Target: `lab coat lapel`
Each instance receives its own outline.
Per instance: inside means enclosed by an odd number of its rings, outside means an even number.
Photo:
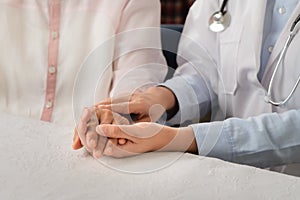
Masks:
[[[234,25],[237,30],[238,25],[242,26],[242,33],[239,48],[238,64],[239,72],[244,72],[247,74],[251,73],[250,78],[248,75],[247,78],[252,80],[249,80],[257,85],[261,85],[257,79],[257,74],[259,70],[260,64],[260,58],[262,42],[262,36],[264,21],[265,11],[267,0],[260,0],[254,1],[248,0],[250,1],[238,1],[232,9],[231,7],[230,10],[234,11],[232,18],[232,28]],[[232,37],[236,37],[238,31],[234,30],[237,33]]]
[[[229,72],[223,77],[224,83],[231,82],[236,78],[237,80],[237,87],[225,96],[219,95],[220,102],[229,102],[226,106],[226,112],[227,116],[232,116],[245,118],[250,116],[254,116],[272,111],[272,107],[264,101],[265,92],[257,78],[257,74],[259,70],[260,60],[260,54],[262,42],[262,36],[265,11],[266,4],[266,0],[248,1],[237,1],[228,5],[232,15],[232,22],[230,27],[225,31],[220,34],[220,40],[227,45],[232,45],[233,48],[236,42],[237,47],[237,52],[234,48],[224,51],[221,46],[220,55],[226,55],[225,59],[231,60],[238,59],[232,64],[227,64],[227,70],[230,70],[232,76],[228,76]],[[231,29],[234,29],[235,35],[230,33]],[[238,73],[235,78],[234,73]],[[236,52],[238,56],[234,57]],[[225,67],[221,66],[223,71]]]
[[[250,56],[254,56],[252,62],[250,66],[256,66],[255,76],[253,76],[253,81],[257,80],[256,74],[258,73],[260,66],[260,60],[262,41],[262,35],[264,24],[264,19],[267,1],[268,0],[261,0],[257,1],[248,1],[249,6],[246,6],[252,9],[250,11],[246,13],[246,17],[243,19],[244,29],[243,38],[251,38],[250,40],[248,39],[244,41],[244,48],[242,48],[245,52],[246,58],[248,58],[248,60]],[[243,2],[242,0],[241,4],[245,4],[244,0]],[[249,47],[252,47],[251,52],[249,48]],[[240,12],[244,12],[242,8]],[[253,55],[249,54],[253,53]],[[241,16],[243,16],[242,13]]]
[[[290,30],[291,25],[299,14],[300,12],[300,3],[298,3],[298,4],[287,23],[285,26],[285,27],[279,36],[277,41],[274,47],[272,54],[270,55],[262,81],[262,83],[264,87],[268,87],[270,82],[271,77],[274,70],[274,66],[275,62],[279,56],[279,55],[281,52],[288,37]]]

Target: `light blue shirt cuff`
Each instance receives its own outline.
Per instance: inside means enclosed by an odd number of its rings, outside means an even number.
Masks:
[[[221,122],[201,123],[190,125],[193,129],[198,148],[198,151],[199,155],[213,157],[232,162],[234,161],[234,144],[231,137],[229,133],[229,127],[226,122],[227,121],[219,121]]]
[[[172,124],[180,124],[187,120],[189,120],[191,115],[196,115],[200,113],[198,105],[194,110],[193,113],[190,113],[190,109],[185,109],[183,108],[187,106],[197,105],[197,98],[195,94],[193,94],[193,88],[187,83],[185,79],[179,76],[176,76],[171,79],[167,80],[165,83],[161,84],[161,85],[166,87],[170,89],[175,95],[177,99],[179,106],[179,110],[176,114],[176,115],[171,118],[168,122]]]

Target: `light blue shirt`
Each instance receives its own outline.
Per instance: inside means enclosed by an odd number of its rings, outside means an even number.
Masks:
[[[299,1],[300,0],[268,0],[267,3],[266,11],[265,16],[263,36],[263,44],[261,52],[261,66],[260,70],[258,74],[258,78],[261,82],[268,60],[279,35],[287,22],[291,14]]]
[[[210,156],[233,162],[251,165],[259,167],[266,167],[294,163],[300,163],[300,110],[292,110],[284,113],[269,113],[247,119],[232,118],[221,122],[201,123],[190,125],[193,129],[197,143],[198,149],[200,155]],[[162,85],[166,86],[173,91],[177,98],[180,110],[168,123],[177,123],[189,119],[194,119],[199,117],[199,108],[201,114],[206,113],[207,109],[211,107],[211,101],[210,92],[201,78],[192,71],[192,67],[186,66],[182,66],[176,71],[177,75]],[[261,67],[258,76],[260,81],[262,77],[268,60],[274,46],[279,35],[297,4],[300,0],[268,0],[265,22],[261,55]],[[198,99],[194,99],[196,94]]]

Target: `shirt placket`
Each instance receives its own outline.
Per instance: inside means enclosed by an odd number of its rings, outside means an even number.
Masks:
[[[56,83],[57,77],[58,58],[59,48],[59,36],[60,26],[61,8],[61,4],[60,0],[50,0],[49,5],[49,31],[48,54],[48,59],[47,74],[46,91],[45,98],[41,120],[46,121],[51,121],[55,100]]]

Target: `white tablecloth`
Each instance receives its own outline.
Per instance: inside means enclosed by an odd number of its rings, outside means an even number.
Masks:
[[[189,154],[175,153],[151,153],[124,159],[115,159],[106,157],[99,160],[94,159],[83,150],[75,151],[71,150],[72,134],[72,127],[64,127],[31,119],[16,117],[0,113],[0,199],[5,200],[24,199],[37,200],[57,200],[62,199],[66,200],[105,199],[185,199],[261,199],[296,199],[300,199],[300,178],[289,176],[251,167],[234,164],[211,158],[205,158]]]

